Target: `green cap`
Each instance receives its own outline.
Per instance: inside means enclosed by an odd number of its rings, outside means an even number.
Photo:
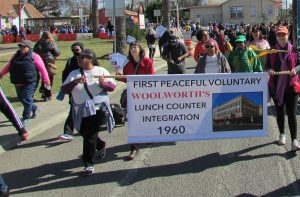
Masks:
[[[246,37],[243,35],[239,35],[238,37],[237,35],[235,42],[245,42],[246,41]]]

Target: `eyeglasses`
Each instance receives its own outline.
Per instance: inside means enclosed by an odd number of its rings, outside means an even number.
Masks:
[[[214,46],[212,46],[206,45],[205,48],[214,48]]]
[[[288,34],[282,33],[277,33],[276,36],[279,37],[284,37]]]
[[[79,49],[72,49],[72,52],[79,52],[81,50]]]

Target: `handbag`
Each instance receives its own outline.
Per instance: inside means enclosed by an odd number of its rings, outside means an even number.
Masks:
[[[57,73],[57,66],[55,64],[51,63],[46,63],[46,68],[49,75],[56,75]]]
[[[300,93],[300,81],[298,80],[296,81],[294,81],[293,86],[294,92],[296,93]]]
[[[122,108],[126,108],[127,106],[127,89],[124,89],[122,93],[121,94],[120,100],[120,104]],[[136,66],[134,71],[134,75],[136,75],[140,66],[141,62],[139,62]]]

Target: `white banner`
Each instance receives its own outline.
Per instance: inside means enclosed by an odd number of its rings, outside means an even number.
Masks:
[[[92,39],[93,38],[93,34],[91,33],[76,33],[76,40],[83,40]]]
[[[258,137],[266,136],[268,127],[267,120],[267,100],[268,96],[267,85],[268,77],[267,73],[232,73],[230,74],[199,74],[177,75],[135,75],[127,77],[128,119],[128,143],[166,142],[177,141],[225,138]]]

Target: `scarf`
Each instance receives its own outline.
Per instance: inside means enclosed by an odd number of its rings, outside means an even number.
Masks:
[[[288,76],[284,75],[279,75],[277,85],[276,93],[275,97],[279,106],[281,106],[283,103],[284,94],[288,83]],[[287,47],[288,52],[284,53],[278,53],[279,59],[280,57],[280,62],[281,66],[280,67],[280,71],[285,71],[289,70],[287,63],[288,59],[288,58],[291,54],[292,49],[292,45],[289,43],[288,42]],[[276,49],[281,49],[281,47],[277,42],[276,45]]]

